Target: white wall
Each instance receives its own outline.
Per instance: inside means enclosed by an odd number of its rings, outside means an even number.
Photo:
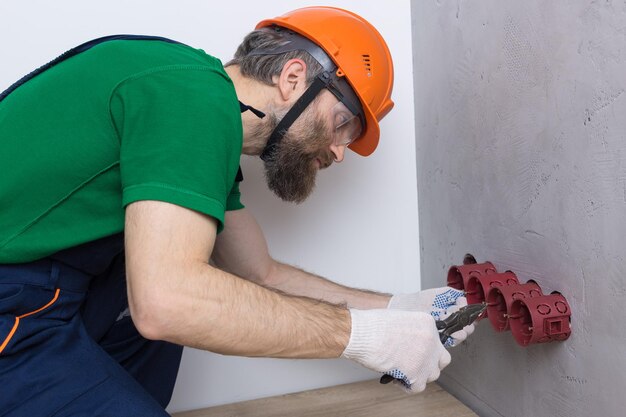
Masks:
[[[362,158],[350,152],[343,163],[335,166],[320,175],[316,192],[307,202],[299,206],[283,204],[266,189],[258,160],[244,159],[243,201],[253,212],[264,229],[274,258],[294,264],[348,285],[390,292],[414,291],[420,288],[414,126],[410,2],[406,0],[387,2],[376,0],[325,1],[325,3],[355,11],[371,21],[386,38],[395,62],[396,79],[393,97],[396,107],[381,124],[382,141],[378,149],[370,158]],[[153,34],[172,38],[200,48],[226,61],[244,36],[258,21],[312,3],[298,0],[275,0],[271,2],[243,0],[226,7],[223,2],[195,1],[129,1],[113,0],[95,3],[76,0],[51,2],[40,0],[28,2],[6,1],[0,2],[0,90],[9,86],[13,81],[67,49],[89,39],[113,33]],[[376,375],[349,362],[340,360],[294,361],[227,357],[186,349],[170,411],[183,410],[370,378]]]

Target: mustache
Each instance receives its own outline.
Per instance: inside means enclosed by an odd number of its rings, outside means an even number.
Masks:
[[[333,164],[334,160],[334,155],[333,157],[332,153],[327,152],[317,158],[320,162],[320,170],[325,169],[329,167]]]

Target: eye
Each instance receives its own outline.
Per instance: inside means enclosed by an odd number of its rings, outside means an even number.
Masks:
[[[340,112],[335,115],[335,118],[334,123],[335,129],[339,129],[350,120],[353,116],[354,115],[343,113],[345,112]]]

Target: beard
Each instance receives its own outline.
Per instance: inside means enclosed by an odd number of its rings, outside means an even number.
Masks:
[[[330,140],[328,126],[322,118],[308,111],[299,116],[303,123],[294,123],[276,146],[272,154],[264,161],[266,182],[268,186],[278,197],[287,202],[301,203],[307,199],[314,189],[318,169],[324,169],[332,164],[334,156],[329,149]],[[268,125],[272,132],[279,120],[275,113],[271,113]],[[319,160],[319,168],[315,161]]]

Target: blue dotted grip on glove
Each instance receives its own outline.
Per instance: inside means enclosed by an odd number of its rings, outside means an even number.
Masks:
[[[444,292],[435,296],[432,305],[433,310],[431,311],[431,315],[437,320],[441,320],[441,314],[445,312],[449,308],[455,305],[458,298],[463,297],[465,292],[454,289],[449,289]]]
[[[441,315],[446,312],[447,309],[455,305],[458,298],[463,297],[465,292],[454,289],[449,289],[444,292],[436,296],[433,301],[431,314],[435,320],[441,320]],[[448,339],[444,343],[444,348],[449,348],[454,346],[454,341],[452,337],[448,337]]]
[[[411,389],[411,384],[407,376],[401,371],[397,369],[387,372],[380,378],[380,383],[386,384],[392,381],[396,380],[403,384],[407,389]]]

